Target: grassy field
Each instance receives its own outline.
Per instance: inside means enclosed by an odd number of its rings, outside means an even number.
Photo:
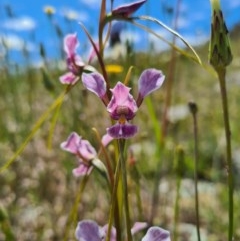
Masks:
[[[136,136],[127,142],[129,151],[137,162],[128,166],[129,195],[132,219],[141,221],[150,220],[155,224],[167,228],[172,232],[177,227],[179,241],[197,240],[195,232],[196,218],[194,202],[194,145],[192,116],[188,108],[189,101],[194,101],[197,105],[199,159],[198,167],[200,223],[202,240],[215,241],[227,241],[228,211],[227,182],[224,133],[220,92],[218,82],[208,62],[208,44],[196,49],[206,67],[206,69],[180,54],[176,54],[174,68],[171,70],[171,52],[157,53],[151,49],[147,54],[133,51],[116,62],[124,68],[120,73],[109,73],[111,84],[124,80],[130,65],[134,66],[129,83],[135,95],[137,90],[137,78],[143,69],[151,67],[160,69],[166,74],[166,80],[162,88],[151,95],[143,104],[134,120],[140,130]],[[59,111],[54,110],[36,127],[36,131],[21,153],[0,175],[0,240],[36,241],[45,240],[62,240],[68,218],[82,180],[72,177],[72,170],[76,164],[74,157],[62,151],[59,144],[73,131],[78,132],[95,146],[100,146],[92,129],[96,128],[102,136],[111,122],[104,106],[94,95],[86,91],[80,82],[66,95]],[[34,126],[42,115],[66,88],[58,82],[59,76],[65,72],[56,66],[45,65],[41,69],[28,66],[22,71],[7,63],[0,70],[0,131],[0,167],[8,162],[26,140]],[[239,203],[240,197],[240,138],[239,134],[240,126],[240,97],[239,93],[240,79],[240,60],[239,37],[233,35],[232,42],[233,61],[227,72],[227,78],[233,159],[234,163],[235,191],[234,197],[235,241],[240,240],[240,207]],[[78,219],[94,219],[103,225],[107,222],[110,196],[105,189],[106,184],[98,172],[94,170],[86,186],[78,208]],[[166,84],[171,72],[174,72],[171,103],[168,114],[168,126],[164,144],[160,146],[157,138],[161,136],[163,113],[166,94]],[[154,186],[158,179],[158,201],[152,204]],[[175,222],[176,215],[175,202],[179,184],[179,200],[178,221]],[[75,227],[71,226],[69,240],[73,240]],[[184,157],[180,158],[181,163],[177,164],[180,149],[184,152]],[[139,208],[138,191],[141,197],[141,210]],[[181,166],[180,176],[176,166]],[[107,147],[110,153],[113,143]],[[114,64],[112,60],[105,61]]]

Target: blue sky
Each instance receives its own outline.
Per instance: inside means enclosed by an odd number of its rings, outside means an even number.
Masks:
[[[37,62],[39,54],[39,44],[41,43],[45,46],[47,54],[50,58],[56,58],[59,54],[59,49],[63,41],[57,37],[53,26],[49,24],[49,20],[43,10],[46,5],[54,6],[56,11],[53,20],[55,24],[59,26],[64,34],[77,31],[81,45],[80,52],[86,50],[87,39],[77,22],[81,21],[85,26],[95,39],[97,35],[97,29],[100,4],[101,0],[43,0],[39,1],[25,0],[18,1],[14,0],[0,0],[0,59],[4,54],[4,50],[1,44],[3,38],[11,52],[11,57],[13,61],[21,61],[23,45],[27,46],[30,56]],[[178,20],[178,30],[193,46],[208,41],[210,30],[210,4],[209,0],[180,0],[180,12]],[[172,25],[174,13],[169,13],[175,8],[177,0],[149,0],[134,15],[149,15],[157,18],[166,24],[170,26]],[[121,35],[123,41],[127,39],[133,40],[137,49],[145,49],[150,41],[154,44],[156,49],[161,50],[167,47],[155,37],[141,31],[133,26],[127,25]],[[231,29],[236,23],[240,22],[240,0],[220,0],[228,28]],[[165,31],[159,26],[149,23],[148,26],[161,35],[169,40],[172,35]],[[9,17],[6,12],[6,5],[10,7],[14,17]],[[115,0],[114,6],[131,1]],[[65,21],[66,17],[72,20]]]

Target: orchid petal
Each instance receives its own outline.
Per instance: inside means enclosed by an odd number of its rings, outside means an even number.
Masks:
[[[146,228],[148,225],[146,222],[135,222],[132,228],[131,227],[131,231],[132,235],[133,235],[142,230]]]
[[[96,151],[89,142],[90,141],[85,140],[81,140],[78,147],[78,152],[80,153],[81,157],[82,157],[86,160],[90,160],[97,156],[97,152]]]
[[[75,55],[76,48],[78,47],[79,43],[77,38],[77,34],[75,33],[73,34],[69,34],[65,36],[64,41],[64,51],[66,52],[67,56],[68,57],[70,58]]]
[[[130,89],[120,82],[118,82],[114,88],[111,91],[113,95],[107,107],[107,111],[110,113],[112,118],[118,120],[122,114],[123,115],[124,115],[127,120],[129,120],[133,118],[138,108],[136,102],[133,97],[130,93]]]
[[[88,142],[90,141],[85,140],[75,132],[72,132],[67,139],[67,140],[60,145],[63,150],[67,151],[76,155],[80,155],[83,159],[88,161],[96,157],[97,155],[97,153],[93,146]]]
[[[146,1],[147,0],[139,0],[141,1],[137,1],[132,3],[122,5],[116,8],[112,11],[112,15],[122,16],[123,17],[127,17],[139,9]]]
[[[85,87],[90,91],[94,93],[99,97],[102,99],[105,96],[106,92],[106,83],[102,75],[96,72],[94,73],[87,74],[83,73],[82,76],[82,81]]]
[[[109,128],[107,128],[107,132],[112,138],[117,139],[127,139],[132,137],[136,134],[138,130],[137,126],[133,125],[128,123],[122,124],[117,123]]]
[[[105,136],[104,134],[101,141],[103,145],[103,146],[107,146],[113,139],[109,134],[105,134]]]
[[[91,220],[85,220],[78,223],[77,228],[75,232],[75,237],[76,237],[78,241],[102,241],[104,234],[103,230],[99,227],[97,223]]]
[[[79,143],[81,142],[81,138],[76,132],[72,132],[69,136],[66,141],[61,143],[60,147],[64,150],[74,154],[77,154],[78,153]]]
[[[116,229],[115,227],[111,227],[111,230],[110,241],[116,241],[117,240]],[[107,236],[108,228],[108,224],[107,224],[103,226],[103,230]]]
[[[170,235],[169,231],[163,229],[159,227],[152,227],[150,228],[149,228],[146,234],[143,238],[142,241],[171,241],[170,236]]]
[[[69,72],[61,76],[60,77],[59,79],[62,84],[74,85],[78,80],[79,78],[71,72]]]
[[[75,53],[74,57],[68,59],[70,60],[67,60],[69,66],[70,65],[72,64],[77,66],[81,68],[82,68],[86,65],[85,64],[82,59],[81,56],[80,56],[76,54]]]
[[[76,177],[84,176],[90,174],[90,173],[92,169],[93,168],[82,163],[80,163],[78,167],[72,170],[73,175]]]
[[[138,85],[139,91],[139,95],[143,98],[152,92],[156,90],[161,87],[165,78],[165,77],[160,70],[152,69],[146,69],[141,75],[139,79]]]

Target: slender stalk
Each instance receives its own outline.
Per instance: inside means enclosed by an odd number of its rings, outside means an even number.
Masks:
[[[87,176],[84,176],[79,185],[79,187],[76,198],[75,199],[73,206],[69,215],[68,218],[66,225],[66,228],[65,228],[63,240],[66,241],[67,241],[69,237],[70,227],[73,222],[75,226],[77,225],[75,225],[77,218],[77,211],[80,200],[82,196],[82,194],[89,178],[89,175],[85,175]]]
[[[233,220],[234,216],[233,214],[234,196],[233,198],[234,192],[234,188],[233,186],[234,180],[232,168],[232,161],[231,140],[231,135],[229,117],[228,104],[228,100],[226,86],[226,82],[225,78],[226,74],[226,68],[221,68],[217,69],[217,71],[218,76],[220,85],[223,113],[224,123],[225,132],[226,144],[226,156],[227,162],[228,182],[228,188],[229,208],[228,212],[229,218],[228,241],[232,241],[233,239],[233,229],[234,225]]]
[[[101,5],[100,15],[98,32],[99,48],[100,56],[103,57],[103,36],[102,38],[103,34],[104,26],[104,21],[106,14],[106,0],[102,0]]]
[[[111,202],[109,218],[108,223],[108,227],[106,241],[110,241],[111,239],[111,232],[113,220],[113,216],[115,216],[115,222],[117,231],[117,241],[121,241],[121,224],[120,220],[118,203],[117,196],[117,192],[119,184],[119,180],[121,167],[121,163],[120,159],[119,159],[116,166],[115,176],[112,191]],[[115,211],[115,215],[114,214]]]
[[[148,109],[150,118],[154,128],[155,138],[157,149],[156,147],[155,155],[158,160],[156,174],[155,172],[154,179],[153,191],[152,195],[151,208],[148,222],[150,226],[153,224],[153,220],[155,216],[158,211],[159,193],[159,187],[161,174],[162,168],[163,152],[164,150],[161,141],[161,134],[160,136],[161,130],[161,126],[159,125],[158,118],[156,114],[156,112],[153,107],[153,102],[150,98],[146,98],[146,102]]]
[[[140,179],[140,175],[136,166],[136,165],[133,166],[135,175],[136,189],[136,196],[137,202],[138,214],[139,214],[138,218],[139,220],[143,220],[143,210],[142,205],[141,190]]]
[[[177,241],[178,237],[178,228],[179,212],[179,207],[180,193],[181,179],[182,178],[178,176],[177,178],[176,185],[176,196],[174,208],[174,223],[173,236],[173,240],[176,241]]]
[[[127,239],[128,241],[132,241],[131,227],[130,218],[129,208],[128,195],[127,175],[126,166],[126,161],[124,157],[124,152],[125,140],[120,139],[118,142],[120,157],[121,166],[122,176],[122,183],[123,197],[123,201],[125,212],[126,223],[127,235]]]
[[[174,221],[173,236],[173,240],[176,241],[178,240],[178,230],[179,212],[180,193],[180,190],[182,178],[184,174],[185,168],[184,151],[182,147],[180,146],[179,145],[176,149],[176,153],[175,157],[174,164],[176,175],[176,196],[174,208]]]
[[[198,241],[201,241],[200,230],[200,225],[199,210],[199,206],[198,187],[198,147],[198,132],[197,113],[197,106],[194,102],[190,102],[189,105],[190,110],[192,114],[193,119],[193,123],[194,141],[194,179],[195,197],[195,201],[196,219],[196,225]]]
[[[171,58],[168,69],[168,75],[167,73],[168,78],[166,84],[166,96],[164,106],[162,124],[162,131],[161,135],[162,141],[161,139],[163,145],[164,144],[166,135],[167,135],[168,123],[167,113],[172,100],[172,92],[174,79],[175,75],[176,65],[177,60],[176,59],[176,52],[174,48],[172,48],[171,51]],[[181,0],[179,0],[177,1],[176,10],[176,15],[174,20],[174,24],[173,28],[175,32],[177,29],[177,25],[179,16]],[[174,35],[172,44],[175,45],[176,41],[176,36]]]

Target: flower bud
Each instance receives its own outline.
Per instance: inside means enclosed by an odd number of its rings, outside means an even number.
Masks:
[[[209,61],[210,63],[215,69],[224,68],[231,63],[233,57],[232,56],[227,27],[226,26],[223,15],[220,5],[219,0],[211,0],[212,10],[212,15],[211,34],[211,38],[209,48]]]

